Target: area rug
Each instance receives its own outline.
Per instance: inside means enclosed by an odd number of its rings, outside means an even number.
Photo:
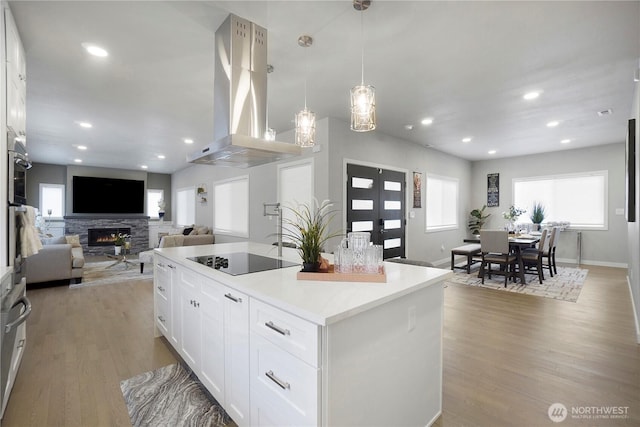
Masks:
[[[152,266],[144,269],[144,274],[140,274],[140,264],[136,261],[127,265],[123,263],[113,264],[117,261],[109,261],[91,262],[85,263],[82,282],[77,284],[70,284],[69,288],[76,288],[90,286],[94,286],[124,282],[133,280],[148,279],[153,278],[153,270]]]
[[[545,273],[545,279],[541,285],[536,275],[526,275],[526,284],[523,285],[519,282],[508,282],[507,287],[504,287],[504,277],[495,275],[490,279],[485,276],[485,282],[483,285],[478,275],[478,270],[476,269],[469,274],[465,272],[455,272],[453,277],[447,281],[451,283],[482,287],[498,290],[526,294],[572,302],[576,302],[579,296],[588,273],[587,269],[574,268],[568,267],[558,267],[558,273],[551,278],[547,270]]]
[[[174,364],[141,374],[121,382],[120,385],[130,418],[133,427],[166,426],[190,426],[199,427],[204,426],[211,427],[223,426],[231,420],[224,410],[207,391],[194,375],[188,371],[180,364]]]

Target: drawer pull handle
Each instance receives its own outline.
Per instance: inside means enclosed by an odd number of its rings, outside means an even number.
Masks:
[[[165,322],[165,320],[163,316],[158,316],[158,320],[162,323],[164,324]]]
[[[276,377],[272,370],[267,372],[265,372],[265,375],[283,389],[288,390],[286,389],[290,389],[290,384],[287,382],[285,382]]]
[[[290,335],[290,331],[288,329],[284,329],[276,325],[271,321],[265,323],[265,326],[277,332],[282,335],[286,335],[284,336]]]
[[[224,295],[227,298],[237,303],[242,302],[242,298],[238,297],[234,297],[232,294],[228,293]]]
[[[160,292],[165,292],[165,288],[161,286],[159,286],[157,287]]]

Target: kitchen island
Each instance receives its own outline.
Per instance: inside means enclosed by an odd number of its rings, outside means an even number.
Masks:
[[[327,426],[350,425],[430,425],[440,415],[442,406],[442,363],[443,281],[453,273],[446,270],[385,262],[387,283],[307,281],[295,278],[300,266],[281,268],[235,276],[188,259],[200,256],[248,253],[277,258],[277,247],[253,243],[229,243],[209,245],[156,249],[154,257],[154,294],[156,335],[164,336],[238,425],[323,425]],[[282,259],[298,263],[300,259],[295,249],[284,248]]]

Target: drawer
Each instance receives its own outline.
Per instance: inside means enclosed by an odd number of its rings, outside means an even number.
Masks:
[[[319,367],[319,326],[252,298],[250,302],[250,313],[251,331],[262,336],[279,347],[315,367]]]
[[[162,281],[156,281],[159,283],[154,283],[156,298],[160,297],[166,301],[168,300],[169,296],[167,286],[166,284],[162,283]]]
[[[318,425],[319,417],[319,384],[320,370],[307,364],[283,350],[256,333],[251,332],[251,381],[252,425],[272,425],[285,426]]]
[[[169,304],[167,299],[162,297],[157,291],[155,297],[155,311],[154,313],[155,317],[155,321],[162,334],[169,338],[168,334],[170,322],[170,315]]]

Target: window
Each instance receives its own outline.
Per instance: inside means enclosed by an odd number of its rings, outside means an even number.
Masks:
[[[222,181],[214,182],[214,233],[230,235],[247,238],[249,237],[249,176],[242,176]]]
[[[180,189],[177,191],[176,206],[176,221],[178,225],[182,226],[195,224],[195,188],[191,187],[191,188]]]
[[[607,200],[608,176],[607,171],[584,172],[586,173],[524,178],[517,178],[513,180],[514,205],[528,211],[519,218],[518,222],[531,222],[529,215],[535,202],[541,203],[545,209],[545,222],[569,221],[571,228],[607,229],[608,220],[607,215],[608,204]]]
[[[455,229],[458,228],[458,190],[459,184],[457,179],[435,175],[427,174],[426,179],[426,232]]]
[[[41,213],[44,218],[50,218],[63,219],[65,212],[65,186],[58,184],[51,184],[41,183],[39,187],[39,204]]]
[[[159,218],[159,208],[158,203],[160,200],[164,200],[164,191],[161,189],[147,189],[147,215],[152,218]]]
[[[313,159],[300,162],[293,162],[286,164],[278,165],[278,200],[284,208],[282,212],[284,224],[295,219],[295,215],[289,208],[296,208],[297,204],[305,204],[313,208],[314,199],[313,170]],[[286,240],[291,240],[284,237],[282,237]]]

